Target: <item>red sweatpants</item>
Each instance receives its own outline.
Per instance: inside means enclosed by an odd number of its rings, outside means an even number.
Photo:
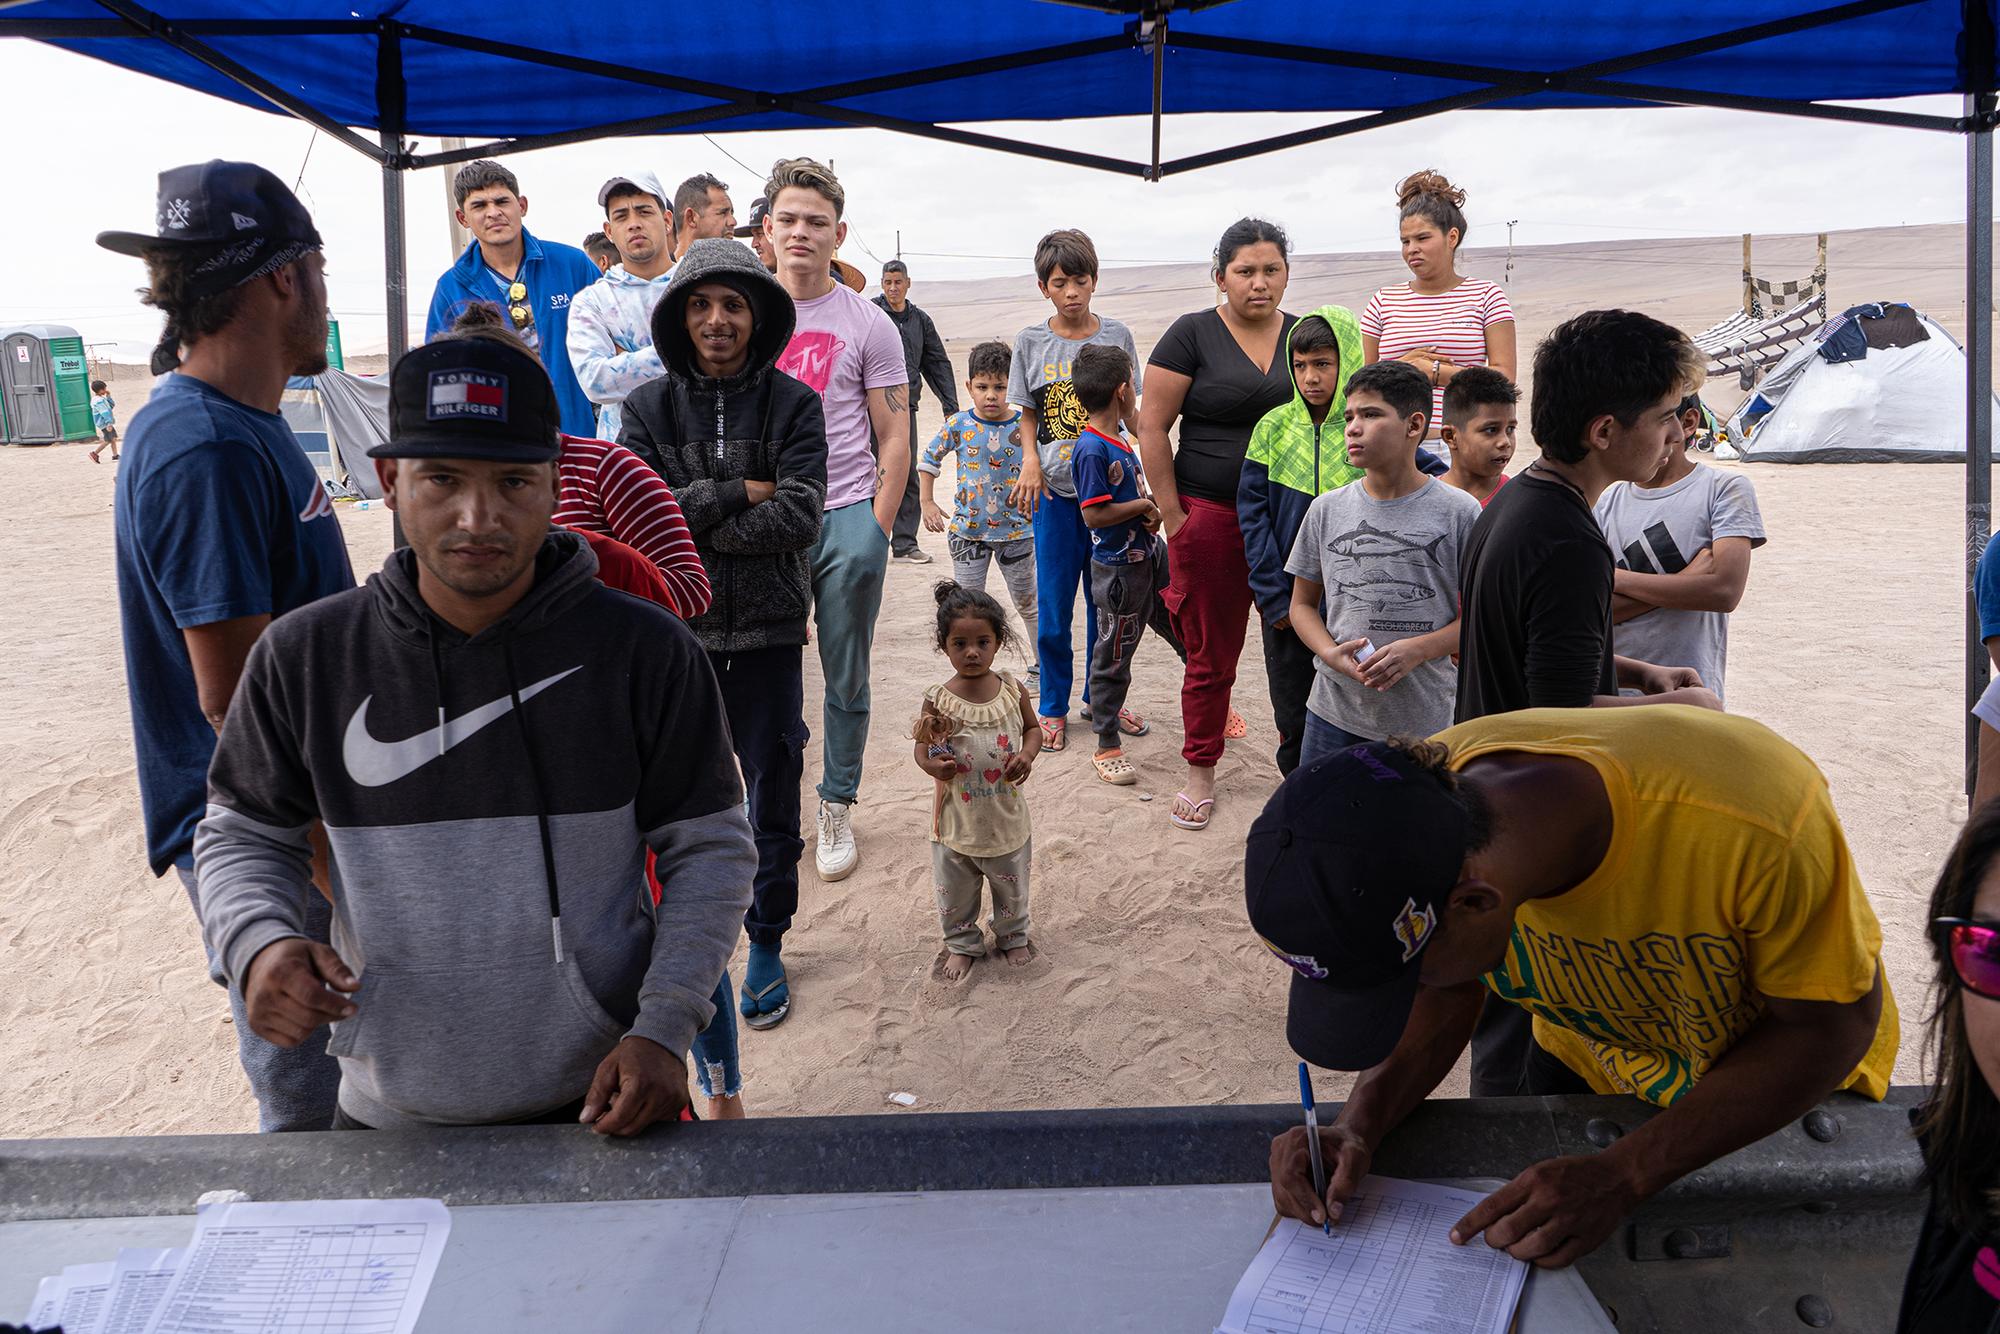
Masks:
[[[1162,597],[1187,651],[1182,696],[1184,735],[1183,758],[1194,767],[1215,767],[1222,756],[1230,697],[1245,639],[1252,598],[1243,543],[1234,507],[1183,495],[1182,504],[1188,517],[1169,545],[1170,582]]]

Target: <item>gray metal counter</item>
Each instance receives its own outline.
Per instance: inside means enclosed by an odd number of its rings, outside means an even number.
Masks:
[[[0,1310],[25,1305],[26,1284],[64,1264],[111,1258],[119,1244],[179,1245],[191,1223],[145,1220],[190,1212],[199,1193],[233,1186],[260,1200],[405,1196],[443,1198],[457,1220],[438,1293],[466,1282],[460,1301],[501,1329],[524,1318],[536,1294],[523,1288],[536,1256],[569,1247],[593,1266],[562,1289],[571,1302],[586,1282],[594,1311],[682,1292],[713,1330],[750,1326],[752,1311],[730,1302],[803,1302],[754,1308],[761,1334],[765,1314],[795,1309],[811,1316],[790,1328],[826,1329],[837,1297],[857,1313],[992,1329],[1088,1329],[1073,1314],[1087,1284],[1064,1279],[1079,1264],[1105,1294],[1177,1314],[1173,1323],[1126,1325],[1093,1313],[1103,1328],[1191,1328],[1216,1318],[1271,1219],[1266,1176],[1270,1136],[1296,1123],[1294,1106],[769,1119],[664,1128],[633,1141],[609,1142],[569,1126],[387,1134],[382,1133],[0,1142]],[[1897,1089],[1883,1105],[1841,1095],[1799,1122],[1676,1183],[1578,1267],[1623,1334],[1797,1332],[1808,1314],[1849,1330],[1888,1329],[1921,1216],[1919,1165],[1906,1114],[1922,1090]],[[1546,1157],[1594,1152],[1654,1113],[1631,1099],[1585,1097],[1430,1102],[1384,1146],[1374,1166],[1382,1175],[1421,1179],[1508,1178]],[[1125,1267],[1107,1275],[1077,1238],[1113,1234]],[[91,1226],[107,1219],[88,1245],[17,1258]],[[769,1274],[813,1275],[809,1287],[775,1289]],[[459,1254],[480,1266],[459,1275]]]
[[[772,1331],[1088,1331],[1212,1331],[1271,1219],[1270,1192],[1261,1185],[834,1195],[457,1208],[447,1249],[417,1329],[419,1334],[481,1334],[520,1329],[655,1330],[668,1334],[768,1334]],[[185,1243],[192,1221],[184,1216],[0,1224],[0,1318],[25,1311],[37,1278],[67,1264],[112,1257],[120,1246],[160,1247]],[[1612,1334],[1579,1275],[1531,1276],[1520,1328],[1542,1334]]]

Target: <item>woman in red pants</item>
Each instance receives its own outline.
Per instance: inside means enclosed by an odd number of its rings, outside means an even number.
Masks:
[[[1248,567],[1236,514],[1237,481],[1251,432],[1264,414],[1292,398],[1293,385],[1283,349],[1294,318],[1279,309],[1289,277],[1289,242],[1282,228],[1247,217],[1227,228],[1214,254],[1213,275],[1222,299],[1216,307],[1180,317],[1158,342],[1149,359],[1139,430],[1143,466],[1153,487],[1168,539],[1171,581],[1163,600],[1187,652],[1182,701],[1188,781],[1172,806],[1172,822],[1184,829],[1205,829],[1214,806],[1215,774],[1231,713],[1230,699],[1252,606]],[[1168,436],[1178,421],[1178,450]]]

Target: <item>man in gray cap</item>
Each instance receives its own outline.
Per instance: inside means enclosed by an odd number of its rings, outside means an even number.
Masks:
[[[558,408],[549,379],[530,353],[487,339],[447,339],[410,352],[392,372],[389,441],[369,452],[409,540],[365,586],[287,618],[254,651],[210,770],[209,809],[197,836],[204,934],[243,994],[258,1034],[288,1047],[331,1024],[342,1075],[336,1129],[581,1121],[600,1134],[631,1135],[688,1107],[686,1057],[736,940],[757,863],[715,676],[692,632],[664,607],[601,586],[595,557],[577,534],[549,527],[557,498]],[[334,850],[334,945],[303,940],[295,900],[304,883],[305,827],[323,818]],[[648,850],[661,886],[657,905],[644,889]]]
[[[656,175],[643,171],[611,178],[598,191],[598,201],[605,213],[605,235],[620,253],[622,262],[608,269],[600,281],[576,294],[570,304],[567,354],[578,383],[597,409],[597,436],[617,441],[622,425],[622,404],[633,390],[665,373],[653,346],[649,320],[674,268],[672,215]]]
[[[324,371],[327,318],[321,239],[308,212],[274,174],[249,163],[213,161],[160,173],[156,233],[106,232],[97,241],[108,250],[145,259],[149,281],[143,299],[166,316],[151,367],[163,378],[130,424],[114,502],[120,612],[148,860],[155,876],[172,867],[196,902],[194,835],[205,805],[207,768],[246,659],[272,619],[354,585],[344,539],[326,491],[278,409],[287,378]],[[338,1072],[322,1037],[283,1049],[254,1034],[240,990],[229,991],[240,1060],[258,1102],[261,1131],[325,1130],[332,1121]],[[302,936],[327,941],[330,908],[302,874],[294,909]],[[314,878],[326,888],[323,858],[314,858]],[[210,977],[223,983],[220,961],[210,956]]]

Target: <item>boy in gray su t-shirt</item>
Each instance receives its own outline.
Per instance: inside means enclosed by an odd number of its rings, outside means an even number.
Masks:
[[[1613,483],[1600,498],[1594,513],[1621,569],[1644,574],[1678,575],[1705,549],[1726,538],[1747,538],[1753,549],[1766,543],[1766,533],[1751,481],[1740,474],[1719,470],[1697,462],[1688,474],[1665,486],[1640,486],[1625,482]],[[1691,667],[1699,673],[1702,684],[1723,698],[1729,613],[1657,607],[1614,627],[1613,646],[1616,654],[1663,666]]]
[[[1076,399],[1070,379],[1078,349],[1097,342],[1122,349],[1131,360],[1133,391],[1141,392],[1141,366],[1130,330],[1117,320],[1099,316],[1099,329],[1086,339],[1069,339],[1053,331],[1045,320],[1023,329],[1014,342],[1007,401],[1031,409],[1037,416],[1036,446],[1046,488],[1058,496],[1076,498],[1070,455],[1088,417]]]
[[[1458,618],[1459,555],[1480,513],[1480,504],[1467,493],[1432,479],[1415,492],[1387,502],[1372,499],[1359,480],[1316,498],[1310,506],[1286,566],[1287,573],[1319,583],[1325,589],[1321,615],[1336,644],[1366,637],[1377,647],[1440,629]],[[1318,660],[1307,708],[1321,719],[1357,737],[1374,740],[1396,735],[1426,737],[1452,725],[1458,672],[1448,656],[1424,663],[1384,692],[1365,686]]]

